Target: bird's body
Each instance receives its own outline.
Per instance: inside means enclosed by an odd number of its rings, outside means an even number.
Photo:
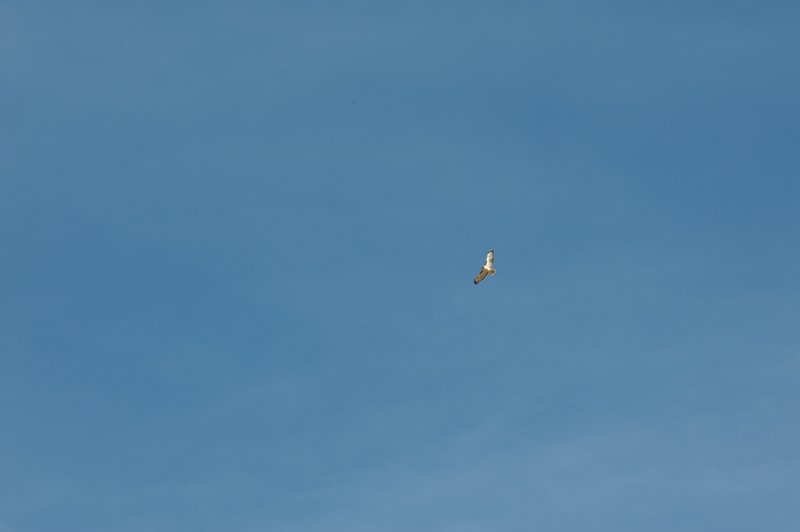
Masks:
[[[489,250],[486,257],[486,261],[478,275],[474,278],[473,283],[476,285],[486,278],[487,275],[493,276],[495,274],[495,270],[493,266],[494,260],[494,250]]]

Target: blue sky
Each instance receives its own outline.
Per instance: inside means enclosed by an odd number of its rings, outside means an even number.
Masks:
[[[11,1],[0,11],[0,531],[613,531],[791,531],[800,526],[800,278],[800,68],[800,11],[794,2],[435,2],[158,2],[121,5]],[[471,283],[488,248],[495,248],[498,274],[477,287]]]

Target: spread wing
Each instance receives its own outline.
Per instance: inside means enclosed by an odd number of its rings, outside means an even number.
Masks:
[[[487,254],[485,264],[482,268],[478,275],[474,278],[473,283],[476,285],[486,278],[487,275],[494,275],[495,271],[493,267],[494,257],[494,250],[489,250]]]

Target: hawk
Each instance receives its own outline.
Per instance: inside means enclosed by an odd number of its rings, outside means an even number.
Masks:
[[[494,250],[489,250],[486,257],[486,261],[484,265],[478,275],[474,278],[473,283],[476,285],[482,281],[488,275],[494,276],[496,270],[493,268],[494,256]]]

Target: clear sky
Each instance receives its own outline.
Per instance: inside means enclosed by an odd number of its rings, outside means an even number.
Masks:
[[[592,2],[588,1],[46,2],[11,0],[0,5],[0,532],[590,531],[800,531],[800,5],[795,1]],[[471,283],[489,248],[495,249],[497,274],[476,287]]]

